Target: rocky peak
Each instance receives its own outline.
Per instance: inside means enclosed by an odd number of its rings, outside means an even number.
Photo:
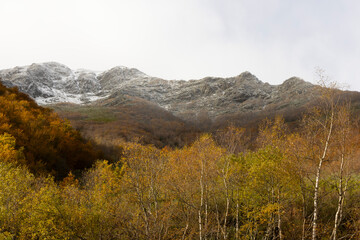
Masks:
[[[246,71],[242,73],[235,78],[238,79],[242,81],[252,82],[257,83],[261,83],[261,82],[256,76],[251,73],[247,71]]]
[[[28,66],[16,67],[12,69],[0,70],[0,76],[4,84],[7,86],[17,86],[21,92],[22,91],[28,94],[41,104],[45,104],[59,102],[69,102],[80,103],[98,99],[99,97],[95,95],[100,93],[101,87],[99,83],[95,72],[84,70],[78,70],[74,71],[62,64],[55,62],[46,62],[44,63],[35,63]]]
[[[104,90],[110,90],[114,88],[114,87],[118,87],[123,83],[131,80],[137,78],[144,78],[148,77],[147,75],[137,69],[133,68],[129,68],[121,66],[118,66],[111,69],[100,74],[98,78],[100,83],[103,87]]]
[[[60,76],[69,76],[72,74],[72,70],[68,67],[62,64],[55,62],[44,62],[46,63],[37,64],[39,63],[34,63],[27,67],[25,67],[27,71],[29,74],[38,75],[48,74],[50,76],[54,78],[56,78]]]
[[[291,77],[278,86],[279,91],[284,92],[301,93],[306,90],[313,87],[313,86],[311,83],[307,82],[300,78],[296,77]]]
[[[310,83],[308,83],[302,79],[297,77],[292,77],[284,81],[281,85],[284,86],[291,86],[306,85]]]
[[[277,86],[264,83],[255,76],[249,72],[244,72],[235,77],[227,78],[207,77],[199,80],[181,81],[174,80],[169,81],[149,76],[137,69],[119,66],[103,72],[97,72],[82,69],[72,70],[64,65],[54,62],[50,62],[9,69],[0,71],[0,76],[6,86],[18,86],[20,90],[32,96],[38,103],[43,104],[62,102],[70,102],[81,104],[94,102],[98,105],[112,105],[123,104],[126,96],[133,97],[151,102],[186,120],[194,120],[200,111],[211,119],[238,112],[255,112],[270,108],[275,109],[285,101],[291,105],[293,100],[298,104],[306,101],[306,93],[313,85],[295,77],[288,79],[282,84]]]

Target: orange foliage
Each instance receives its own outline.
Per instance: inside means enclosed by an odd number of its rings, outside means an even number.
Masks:
[[[25,94],[21,93],[15,88],[9,89],[0,84],[0,135],[6,133],[12,136],[16,139],[16,149],[23,148],[25,163],[33,173],[39,173],[49,172],[54,174],[58,177],[64,177],[72,169],[83,169],[91,166],[94,161],[99,157],[99,153],[93,150],[91,144],[84,141],[79,133],[70,126],[69,122],[62,120],[54,113],[50,110],[39,106]]]

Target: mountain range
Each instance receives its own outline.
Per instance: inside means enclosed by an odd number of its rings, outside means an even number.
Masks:
[[[121,104],[128,98],[138,98],[155,104],[184,120],[193,120],[201,114],[207,114],[211,120],[224,116],[228,114],[265,111],[275,111],[280,110],[288,106],[299,107],[305,104],[313,97],[310,93],[314,86],[297,77],[293,77],[285,81],[280,85],[272,85],[263,82],[249,72],[244,72],[237,76],[228,78],[207,77],[199,80],[166,80],[149,76],[137,69],[119,66],[103,72],[99,72],[82,69],[73,70],[62,64],[54,62],[43,63],[3,70],[0,71],[0,77],[4,85],[10,87],[17,86],[19,90],[30,95],[39,105],[44,105],[65,102],[79,104],[87,104],[109,106],[115,106]]]
[[[10,69],[0,70],[0,80],[6,87],[16,87],[21,91],[31,96],[38,104],[52,108],[62,117],[67,119],[87,137],[105,142],[120,138],[128,140],[134,138],[140,139],[144,143],[151,143],[161,147],[167,145],[180,146],[193,139],[196,132],[211,131],[221,128],[231,123],[240,126],[254,126],[265,118],[271,118],[277,115],[283,115],[287,122],[297,121],[308,106],[315,103],[319,95],[316,86],[297,77],[291,77],[279,85],[273,85],[259,80],[256,76],[249,72],[244,72],[236,76],[227,78],[207,77],[197,80],[166,80],[148,75],[134,68],[118,66],[102,72],[83,69],[73,70],[62,64],[54,62],[47,62],[18,67]],[[359,92],[341,92],[358,103],[360,102]]]

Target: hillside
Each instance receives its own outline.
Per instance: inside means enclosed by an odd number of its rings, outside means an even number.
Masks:
[[[95,140],[102,145],[110,145],[121,140],[139,141],[144,144],[151,143],[158,147],[170,146],[175,147],[183,146],[193,141],[199,132],[212,132],[231,124],[248,128],[250,132],[256,132],[257,125],[266,118],[273,118],[277,115],[281,115],[295,126],[306,109],[317,102],[319,94],[317,86],[296,77],[289,78],[279,85],[272,85],[262,82],[254,75],[248,72],[244,72],[237,76],[228,78],[207,77],[202,79],[185,81],[179,80],[166,80],[150,76],[136,69],[120,66],[101,72],[81,69],[73,70],[62,64],[54,62],[49,62],[3,70],[0,71],[0,77],[3,84],[9,87],[16,86],[23,92],[29,94],[39,105],[51,107],[63,118],[69,119],[74,127],[80,130],[85,137]],[[360,94],[356,92],[341,92],[342,98],[352,100],[354,106],[359,104]]]
[[[91,167],[95,160],[102,156],[98,152],[94,150],[91,144],[87,142],[81,137],[79,132],[73,129],[68,122],[60,119],[56,113],[49,109],[38,106],[30,97],[14,88],[8,89],[0,83],[0,135],[2,139],[0,144],[4,146],[11,143],[19,152],[18,161],[26,166],[34,173],[38,174],[51,173],[59,178],[66,176],[70,170],[75,171]]]
[[[66,71],[54,63],[1,71],[5,84],[29,93],[31,97],[14,88],[8,88],[0,84],[0,239],[193,239],[202,237],[211,239],[310,239],[312,229],[318,230],[319,239],[328,239],[336,233],[338,237],[359,239],[359,198],[360,170],[358,145],[360,137],[358,115],[360,107],[360,93],[315,86],[294,77],[277,86],[264,83],[248,72],[229,79],[212,78],[190,81],[167,81],[149,77],[134,69],[116,68],[105,73],[93,74],[89,84],[83,84],[71,70]],[[105,160],[94,161],[103,157],[83,137],[90,139],[103,151]],[[316,212],[318,228],[313,227]],[[33,71],[40,66],[41,71]]]

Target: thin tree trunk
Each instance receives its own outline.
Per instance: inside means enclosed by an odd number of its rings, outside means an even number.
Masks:
[[[208,219],[208,205],[209,197],[208,195],[209,191],[205,181],[205,197],[204,201],[205,211],[204,221],[204,225],[203,230],[204,228],[204,234],[203,236],[204,240],[208,239],[207,238]]]
[[[332,114],[331,116],[329,130],[325,144],[322,156],[319,160],[319,162],[316,173],[315,187],[314,190],[314,202],[313,221],[312,236],[312,240],[316,240],[317,236],[317,228],[318,208],[318,197],[319,185],[321,169],[322,165],[327,153],[331,135],[332,134],[333,122],[334,113],[332,110]]]
[[[306,219],[304,216],[303,220],[302,229],[302,240],[305,240],[305,233],[306,223]]]
[[[208,225],[208,207],[207,198],[205,201],[205,212],[204,231],[205,229],[204,238],[206,240],[207,238],[207,233],[206,235],[207,230],[206,232]]]
[[[267,227],[266,233],[263,239],[266,240],[272,239],[271,238],[273,228],[273,224],[272,219],[271,217]]]
[[[274,237],[274,220],[273,213],[271,213],[270,216],[267,228],[266,233],[263,239],[266,240],[268,240]],[[273,204],[274,204],[274,189],[272,186],[271,191],[271,196],[269,200],[270,203]],[[272,178],[271,184],[273,187],[273,180]]]
[[[279,239],[281,240],[283,239],[282,235],[281,220],[281,213],[280,198],[280,190],[278,190],[278,223]]]
[[[335,215],[333,232],[332,233],[332,239],[335,240],[337,239],[337,231],[340,221],[339,217],[342,206],[343,200],[343,175],[343,171],[344,159],[344,155],[342,154],[340,167],[340,171],[339,188],[338,193],[339,193],[337,210]]]
[[[217,230],[216,239],[219,239],[221,226],[220,222],[220,218],[219,214],[218,207],[216,199],[214,199],[215,201],[216,212],[217,226]]]
[[[204,164],[202,159],[201,163],[201,167],[200,184],[200,189],[201,193],[200,198],[200,207],[198,213],[199,232],[199,239],[202,240],[202,218],[201,214],[203,206],[204,200],[204,189],[203,182],[204,168]]]
[[[316,179],[314,191],[314,202],[313,219],[312,237],[312,240],[316,240],[317,234],[317,226],[318,208],[318,197],[319,183],[321,167],[323,162],[323,161],[322,157],[319,162],[319,163],[316,174]]]
[[[302,195],[302,215],[303,219],[302,230],[302,238],[300,239],[305,240],[305,236],[306,230],[305,232],[306,226],[306,214],[307,210],[306,205],[306,195],[305,188],[303,184],[302,180],[300,180],[300,183]]]
[[[145,234],[148,238],[149,236],[150,230],[150,226],[149,221],[148,212],[145,206],[143,199],[143,194],[141,190],[140,189],[138,182],[136,182],[136,190],[138,198],[139,203],[144,214],[143,213],[145,224]]]
[[[331,239],[336,240],[337,238],[337,231],[339,226],[342,218],[342,212],[345,198],[346,194],[348,181],[347,180],[344,187],[343,185],[345,184],[343,183],[344,179],[343,175],[344,171],[345,159],[344,154],[342,154],[341,159],[340,170],[339,189],[339,193],[337,210],[335,215],[333,232],[332,233]]]
[[[188,231],[189,225],[188,220],[187,220],[185,228],[183,233],[182,240],[186,240],[185,239],[187,233],[187,229]]]
[[[239,239],[239,208],[238,195],[238,191],[237,189],[237,193],[236,206],[236,239]]]
[[[224,220],[223,229],[224,235],[223,233],[224,240],[228,239],[227,238],[227,219],[229,210],[230,200],[229,195],[229,191],[227,182],[227,178],[229,166],[229,160],[227,159],[225,164],[225,168],[223,170],[223,179],[226,195],[226,206]]]
[[[150,188],[152,196],[154,203],[154,207],[155,217],[154,221],[156,224],[158,217],[158,205],[157,194],[154,188],[154,183],[153,176],[151,176]]]
[[[336,240],[337,238],[337,233],[342,219],[342,215],[343,207],[344,202],[347,189],[347,185],[349,180],[349,177],[346,181],[344,185],[344,178],[347,176],[344,176],[344,172],[346,157],[346,145],[350,143],[347,141],[351,130],[349,121],[350,121],[349,109],[348,108],[342,108],[340,112],[342,132],[341,130],[341,140],[340,144],[341,158],[339,173],[338,197],[338,203],[337,210],[335,215],[333,233],[332,231],[331,239]]]
[[[339,195],[338,204],[337,210],[335,215],[334,226],[331,239],[336,240],[337,238],[337,230],[340,222],[340,218],[339,217],[342,205],[342,195]]]
[[[199,239],[202,240],[202,220],[201,215],[201,211],[199,208],[198,215],[199,231]]]
[[[229,208],[230,201],[228,196],[227,198],[226,201],[226,209],[225,214],[223,227],[224,231],[224,239],[226,240],[227,238],[227,219]]]

